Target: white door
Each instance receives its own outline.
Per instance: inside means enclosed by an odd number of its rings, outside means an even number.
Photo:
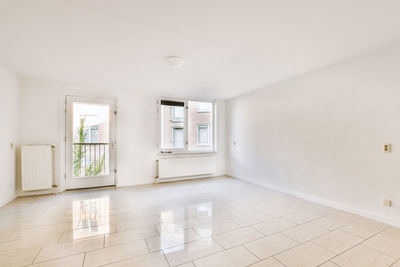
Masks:
[[[115,185],[114,151],[115,141],[115,99],[111,98],[99,98],[70,96],[66,96],[66,128],[66,189],[84,188]]]

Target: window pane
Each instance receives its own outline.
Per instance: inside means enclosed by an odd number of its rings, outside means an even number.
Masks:
[[[172,107],[172,120],[175,122],[183,122],[184,120],[184,107],[174,107],[176,106]]]
[[[199,102],[189,101],[188,104],[188,150],[192,151],[196,151],[213,150],[213,144],[212,135],[213,131],[212,127],[213,123],[213,113],[212,111],[213,107],[212,103],[208,102]]]
[[[198,125],[198,145],[209,145],[209,126],[207,125]]]
[[[183,128],[173,128],[173,140],[174,148],[184,148],[184,133]]]
[[[212,103],[204,102],[197,102],[197,111],[200,112],[211,112],[212,110]]]
[[[180,149],[184,149],[184,119],[185,115],[184,102],[177,102],[167,101],[162,103],[160,111],[161,119],[161,133],[161,149],[164,150]],[[181,104],[179,106],[176,104]]]
[[[72,175],[75,177],[100,176],[107,175],[109,174],[109,141],[110,106],[108,105],[75,102],[73,105],[73,121],[72,134],[73,138],[72,151],[72,167],[73,165]]]

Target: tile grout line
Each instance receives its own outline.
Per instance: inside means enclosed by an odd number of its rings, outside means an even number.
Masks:
[[[164,258],[166,261],[169,267],[170,266],[171,267],[172,266],[169,262],[163,250],[161,250],[161,254],[162,253]]]
[[[251,254],[255,256],[258,260],[257,262],[259,262],[263,260],[259,257],[245,246],[243,244],[239,245],[244,248],[246,250]]]
[[[288,266],[282,262],[273,255],[273,256],[270,257],[274,259],[283,265],[284,266]]]
[[[34,258],[31,264],[34,264],[37,258],[41,252],[42,251],[42,247],[40,247],[39,251],[35,257]]]
[[[85,251],[84,256],[82,263],[82,267],[84,267],[85,262],[86,258],[86,253]]]

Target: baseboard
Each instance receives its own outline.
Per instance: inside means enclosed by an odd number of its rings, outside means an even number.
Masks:
[[[10,197],[1,202],[0,203],[0,207],[4,206],[5,205],[14,200],[17,196],[15,193],[14,195],[13,195]]]
[[[225,171],[219,171],[217,172],[212,174],[204,175],[189,176],[185,177],[167,178],[163,178],[161,179],[157,178],[155,179],[155,183],[173,182],[178,181],[191,180],[196,179],[211,178],[225,175]]]
[[[18,191],[17,194],[18,197],[29,196],[39,195],[54,194],[59,193],[58,189],[57,187],[53,187],[52,189],[39,190],[33,191]]]
[[[258,181],[255,181],[251,179],[237,176],[233,175],[229,175],[230,177],[248,182],[262,186],[276,191],[288,194],[307,200],[324,205],[330,207],[355,214],[375,220],[384,223],[397,227],[400,227],[400,221],[390,218],[365,210],[356,208],[340,203],[321,198],[291,190],[285,188],[270,184]]]

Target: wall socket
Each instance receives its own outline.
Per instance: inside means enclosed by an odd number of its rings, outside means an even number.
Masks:
[[[14,149],[14,144],[12,143],[10,143],[10,149]]]
[[[391,144],[384,144],[384,148],[383,146],[384,149],[384,152],[391,152]]]
[[[392,205],[392,201],[390,200],[383,200],[383,205],[386,206],[391,207]]]

